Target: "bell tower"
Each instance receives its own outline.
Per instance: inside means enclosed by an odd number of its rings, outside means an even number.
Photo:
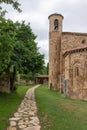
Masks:
[[[60,67],[61,49],[61,45],[62,29],[62,24],[63,16],[59,14],[53,14],[48,17],[49,21],[49,85],[50,89],[53,88],[51,89],[58,90],[59,92],[60,88],[60,74],[61,74],[60,70],[61,72]]]

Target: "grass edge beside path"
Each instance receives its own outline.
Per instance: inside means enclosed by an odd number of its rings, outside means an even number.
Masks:
[[[17,86],[17,88],[16,92],[13,92],[9,94],[5,93],[0,93],[0,130],[5,130],[5,129],[7,126],[9,122],[8,121],[9,117],[11,117],[17,109],[21,102],[24,97],[27,90],[33,86],[31,85],[29,86]]]
[[[40,87],[36,89],[35,93],[36,99],[38,110],[38,114],[41,124],[41,130],[86,130],[87,128],[87,102],[82,101],[78,100],[72,99],[65,97],[59,93],[58,92],[49,90],[48,86],[46,85],[41,85]]]

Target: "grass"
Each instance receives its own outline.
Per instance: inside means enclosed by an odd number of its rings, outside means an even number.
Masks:
[[[4,130],[8,124],[8,120],[11,115],[17,110],[18,106],[21,102],[21,101],[23,98],[25,94],[25,93],[29,87],[32,87],[30,86],[19,86],[18,85],[17,90],[16,92],[13,92],[9,94],[4,93],[0,93],[0,130]]]
[[[35,90],[37,103],[38,109],[38,115],[40,119],[41,125],[41,130],[86,130],[87,128],[87,102],[77,100],[64,97],[64,96],[57,92],[49,90],[47,86],[45,85],[40,86],[36,91]]]

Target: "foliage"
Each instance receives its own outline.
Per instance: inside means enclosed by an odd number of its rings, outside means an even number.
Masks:
[[[44,85],[43,85],[37,89],[36,92],[36,98],[38,109],[38,115],[40,119],[41,126],[41,130],[86,130],[87,128],[87,102],[77,100],[64,97],[64,96],[59,93],[55,91],[50,91],[52,90],[48,89],[48,86]]]
[[[13,32],[11,30],[11,21],[6,22],[8,21],[4,19],[5,18],[0,17],[0,28],[1,26],[0,31],[0,73],[7,69],[10,61],[11,52],[13,47],[12,48],[13,37],[10,36],[13,35]],[[10,33],[11,35],[9,35]]]
[[[0,93],[0,130],[4,130],[6,127],[8,123],[8,118],[17,110],[18,106],[21,102],[21,101],[23,98],[25,94],[25,93],[27,90],[28,89],[33,86],[17,86],[17,91],[9,94],[4,93]]]
[[[34,33],[33,34],[31,27],[30,29],[30,24],[25,24],[25,23],[23,20],[22,23],[16,22],[14,24],[14,22],[10,20],[6,20],[5,18],[0,17],[0,27],[1,25],[0,32],[1,32],[0,37],[0,73],[6,72],[4,73],[10,73],[11,77],[11,86],[13,87],[16,76],[16,72],[27,74],[32,73],[32,77],[33,77],[38,73],[40,73],[43,68],[44,62],[44,55],[40,54],[38,49],[37,44],[35,41],[36,37]]]
[[[3,3],[13,5],[11,6],[19,12],[21,12],[21,9],[19,7],[20,5],[17,0],[0,0],[0,16],[4,16],[7,11],[2,9],[1,3],[2,4]]]
[[[47,74],[49,74],[49,63],[47,63]]]
[[[42,70],[41,73],[42,74],[47,75],[48,74],[47,71],[48,73],[47,66],[44,65]]]
[[[0,74],[5,73],[10,74],[10,82],[11,90],[13,89],[14,91],[14,88],[13,88],[16,77],[16,72],[23,73],[30,76],[29,77],[30,79],[34,79],[35,75],[37,75],[37,73],[41,73],[43,68],[44,62],[44,55],[41,55],[39,52],[39,48],[38,50],[37,43],[35,42],[36,38],[36,35],[33,33],[29,23],[27,24],[25,24],[25,21],[22,21],[22,23],[16,22],[14,24],[14,22],[10,20],[6,20],[3,16],[5,15],[6,11],[5,9],[4,12],[1,6],[2,4],[3,3],[12,5],[12,7],[20,12],[21,12],[20,8],[19,7],[20,5],[17,0],[0,0],[0,28],[1,26],[0,31]]]
[[[44,61],[44,55],[40,54],[38,49],[37,44],[35,41],[36,37],[32,31],[31,27],[30,29],[30,24],[28,24],[26,25],[24,21],[21,24],[17,22],[16,24],[17,24],[16,41],[16,42],[14,46],[14,52],[11,58],[12,59],[12,63],[16,65],[17,67],[18,65],[18,71],[22,73],[22,72],[26,74],[28,74],[30,72],[34,73],[32,74],[34,75],[39,72],[40,72],[43,67]]]

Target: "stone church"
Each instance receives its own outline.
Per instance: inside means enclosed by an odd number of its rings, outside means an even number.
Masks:
[[[64,95],[72,98],[75,98],[83,100],[87,100],[87,33],[68,32],[63,32],[62,29],[62,22],[64,18],[61,14],[53,14],[48,17],[49,21],[49,85],[50,89],[52,89],[62,92],[60,93],[64,93]]]

